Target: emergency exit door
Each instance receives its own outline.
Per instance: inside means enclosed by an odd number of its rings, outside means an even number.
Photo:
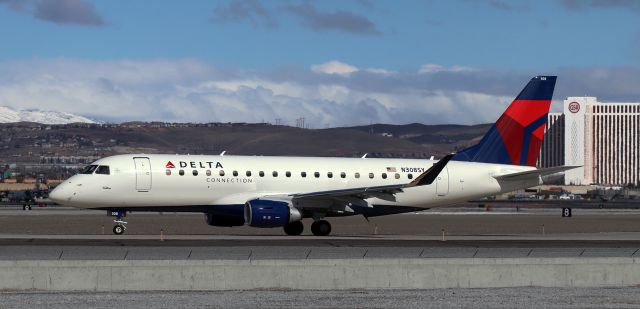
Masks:
[[[134,159],[136,174],[136,190],[141,191],[148,191],[151,189],[152,179],[151,171],[150,162],[149,158],[145,157],[135,157]]]

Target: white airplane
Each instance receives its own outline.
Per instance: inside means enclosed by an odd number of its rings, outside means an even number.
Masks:
[[[121,234],[126,230],[123,219],[127,211],[170,211],[203,212],[208,224],[214,226],[283,227],[287,235],[299,235],[305,230],[301,218],[313,218],[312,234],[324,236],[330,234],[331,224],[323,218],[339,216],[361,215],[369,217],[408,212],[447,205],[535,186],[541,183],[541,177],[563,171],[574,167],[535,168],[556,80],[556,76],[539,76],[532,79],[478,144],[439,160],[405,159],[234,156],[136,154],[111,156],[97,160],[79,173],[60,184],[50,193],[50,199],[60,204],[82,208],[107,210],[109,214],[116,217],[113,233]]]

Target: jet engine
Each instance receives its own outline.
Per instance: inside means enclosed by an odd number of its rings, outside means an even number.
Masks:
[[[256,199],[246,202],[244,209],[244,220],[247,225],[254,227],[268,228],[273,227],[280,227],[285,226],[287,223],[299,221],[303,218],[300,211],[294,207],[290,202],[284,201],[261,199]]]

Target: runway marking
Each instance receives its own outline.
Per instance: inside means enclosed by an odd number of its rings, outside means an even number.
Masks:
[[[489,211],[487,212],[421,212],[413,214],[415,215],[438,215],[465,216],[488,215],[548,215],[548,213],[521,212],[505,212]]]

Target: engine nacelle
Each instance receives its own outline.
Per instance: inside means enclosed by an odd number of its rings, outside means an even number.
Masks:
[[[268,228],[271,227],[282,227],[288,223],[298,221],[302,219],[302,215],[290,202],[284,201],[260,199],[257,199],[246,202],[244,210],[244,220],[247,225],[254,227]]]

